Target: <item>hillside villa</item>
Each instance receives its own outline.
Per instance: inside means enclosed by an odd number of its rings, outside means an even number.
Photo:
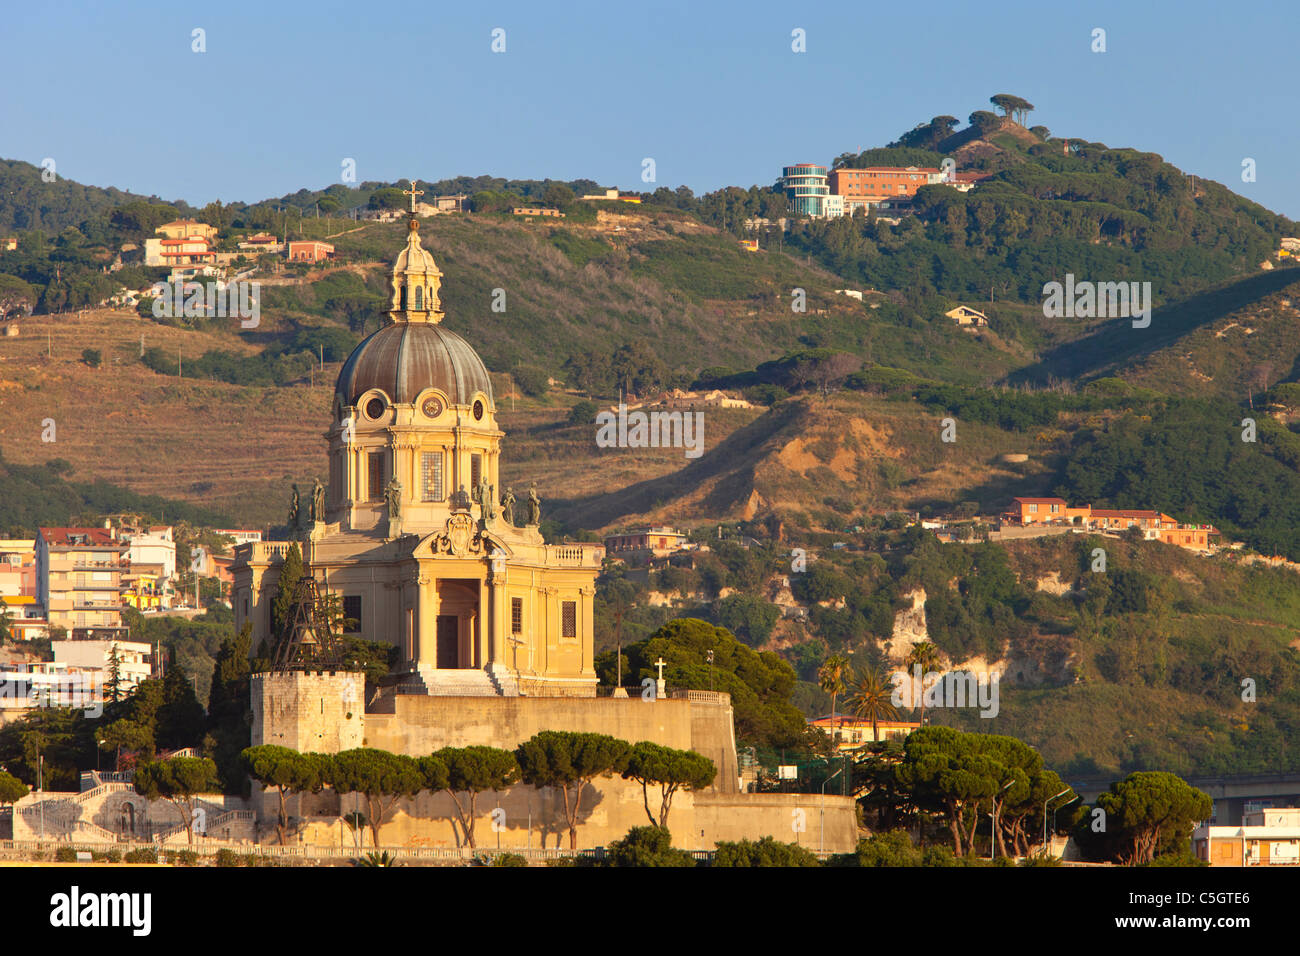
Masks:
[[[844,714],[837,714],[808,719],[807,724],[823,731],[835,741],[839,753],[854,751],[875,740],[903,739],[922,725],[918,722],[877,720],[874,738],[871,720]]]
[[[1220,534],[1211,524],[1183,524],[1163,512],[1138,509],[1101,509],[1086,505],[1071,507],[1063,498],[1047,497],[1015,497],[1012,506],[1000,516],[1005,523],[1017,526],[1060,524],[1074,524],[1088,530],[1114,533],[1134,527],[1141,529],[1146,540],[1156,540],[1207,553],[1217,548],[1209,539]]]

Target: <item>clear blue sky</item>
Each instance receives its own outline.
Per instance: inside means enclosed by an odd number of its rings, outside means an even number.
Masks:
[[[769,184],[787,162],[827,162],[843,151],[885,143],[938,113],[966,117],[1000,91],[1024,96],[1038,107],[1029,120],[1062,135],[1155,151],[1185,170],[1220,182],[1278,212],[1300,219],[1300,134],[1294,61],[1300,11],[1279,0],[1261,2],[969,3],[644,3],[225,2],[200,4],[67,2],[7,4],[2,16],[6,82],[0,94],[0,156],[34,162],[53,156],[63,177],[201,204],[216,199],[249,201],[338,182],[343,158],[356,158],[358,181],[488,174],[512,178],[584,178],[639,191],[642,157],[655,158],[658,185],[690,185],[698,194],[725,185]],[[207,53],[191,53],[191,29],[206,29]],[[1106,29],[1107,53],[1090,52],[1094,27]],[[807,53],[791,52],[791,30],[806,30]],[[491,30],[506,30],[506,53],[491,53]],[[1245,157],[1257,162],[1257,182],[1240,181]]]

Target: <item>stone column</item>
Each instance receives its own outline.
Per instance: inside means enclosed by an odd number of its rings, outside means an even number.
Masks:
[[[416,637],[416,665],[418,669],[436,669],[437,599],[436,584],[432,576],[421,573],[416,580],[417,590]]]
[[[580,674],[584,677],[594,676],[594,600],[595,590],[594,586],[580,588],[581,599],[580,604],[580,619],[578,623],[581,655],[580,666]]]
[[[499,664],[504,664],[506,658],[504,642],[509,620],[506,602],[505,586],[507,574],[504,556],[498,555],[492,559],[491,567],[486,579],[489,587],[490,619],[490,661]]]

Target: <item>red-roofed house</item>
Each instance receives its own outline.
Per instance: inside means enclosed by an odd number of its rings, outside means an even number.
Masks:
[[[293,261],[318,262],[333,258],[335,251],[333,244],[317,241],[289,241],[288,246],[288,260]]]
[[[1089,526],[1096,529],[1121,530],[1131,527],[1137,527],[1147,530],[1158,530],[1164,528],[1176,528],[1178,524],[1177,520],[1165,514],[1151,510],[1117,509],[1099,509],[1093,508],[1090,514]]]
[[[164,224],[156,228],[155,233],[168,239],[201,238],[210,240],[215,238],[218,231],[216,227],[190,219],[179,219]]]
[[[1003,515],[1013,522],[1024,525],[1055,520],[1065,520],[1068,506],[1064,499],[1055,498],[1015,497],[1013,501],[1013,506]]]

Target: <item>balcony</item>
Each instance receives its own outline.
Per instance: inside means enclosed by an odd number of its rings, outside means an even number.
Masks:
[[[549,545],[545,546],[546,564],[554,566],[600,568],[605,552],[603,546],[575,544],[571,545]]]

